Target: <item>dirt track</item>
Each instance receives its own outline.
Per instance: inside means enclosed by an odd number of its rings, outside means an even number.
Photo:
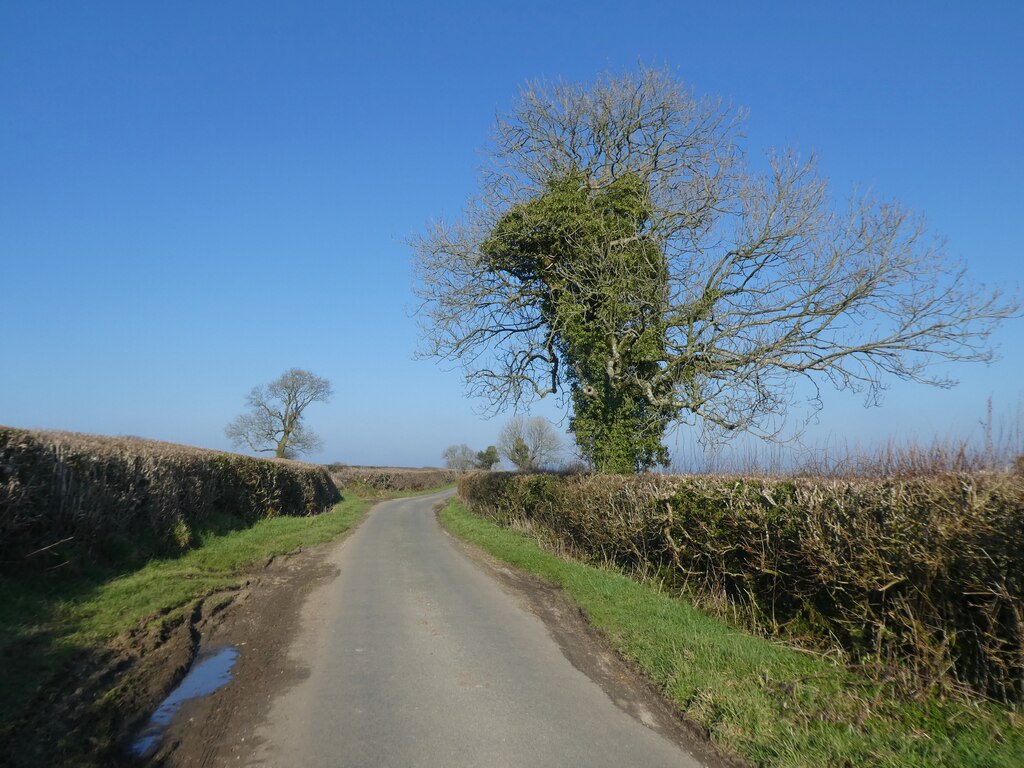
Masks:
[[[308,674],[304,669],[289,663],[288,650],[293,639],[302,603],[311,591],[331,582],[337,575],[337,569],[325,561],[332,549],[343,545],[343,541],[319,546],[269,563],[235,599],[230,607],[202,628],[201,647],[208,651],[231,645],[239,650],[238,660],[232,671],[232,681],[211,695],[186,702],[167,730],[161,746],[150,759],[151,764],[171,766],[196,766],[237,765],[237,754],[245,752],[245,734],[264,717],[275,694],[302,679]]]

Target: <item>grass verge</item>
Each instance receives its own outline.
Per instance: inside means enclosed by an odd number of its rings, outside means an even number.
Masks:
[[[1024,751],[1024,719],[1019,714],[991,704],[933,697],[909,701],[896,694],[895,687],[873,681],[830,661],[743,633],[675,598],[616,573],[556,557],[542,550],[533,538],[498,526],[471,513],[460,502],[452,501],[440,514],[441,521],[452,533],[484,549],[495,557],[561,587],[624,656],[636,662],[692,722],[704,728],[712,741],[760,766],[976,766],[1016,768]]]
[[[198,533],[199,545],[178,557],[154,560],[128,569],[96,569],[69,577],[55,573],[46,578],[37,575],[0,578],[0,690],[0,722],[11,722],[41,686],[60,673],[80,651],[101,647],[115,637],[147,620],[165,621],[201,596],[242,585],[247,571],[270,558],[337,538],[361,519],[371,502],[352,497],[338,503],[331,512],[309,517],[274,517],[240,530],[211,529]]]

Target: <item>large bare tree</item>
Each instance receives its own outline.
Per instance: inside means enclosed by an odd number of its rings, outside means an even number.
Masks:
[[[742,429],[769,438],[779,436],[799,379],[863,392],[873,404],[891,376],[946,387],[953,383],[937,362],[992,360],[988,339],[998,322],[1019,312],[1017,300],[969,281],[962,266],[925,229],[923,220],[900,205],[862,192],[836,203],[814,159],[777,151],[754,164],[740,148],[742,115],[714,99],[700,98],[665,70],[641,68],[634,73],[600,76],[594,83],[536,82],[524,86],[512,110],[498,119],[479,191],[458,221],[437,221],[414,240],[424,355],[462,364],[469,392],[497,410],[566,392],[574,413],[571,425],[583,454],[600,471],[633,471],[668,461],[660,439],[670,423],[695,423],[709,439]]]
[[[318,436],[306,427],[303,418],[305,409],[314,402],[328,402],[333,393],[329,381],[306,370],[291,368],[270,384],[254,387],[246,398],[249,413],[241,414],[226,426],[225,433],[237,447],[247,447],[255,452],[272,453],[279,458],[294,458],[301,454],[317,450],[322,444]]]

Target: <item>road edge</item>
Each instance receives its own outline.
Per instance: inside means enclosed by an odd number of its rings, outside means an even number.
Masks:
[[[636,663],[622,655],[605,634],[591,623],[585,611],[561,588],[495,557],[475,544],[456,535],[441,520],[440,513],[448,503],[447,499],[434,504],[433,511],[437,523],[454,547],[491,577],[526,610],[541,620],[567,660],[602,689],[616,706],[644,725],[676,745],[709,768],[750,768],[752,764],[737,754],[728,753],[710,740],[707,731],[689,720]]]

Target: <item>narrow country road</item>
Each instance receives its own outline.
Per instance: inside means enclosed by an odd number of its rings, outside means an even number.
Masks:
[[[248,765],[278,768],[375,767],[411,768],[584,766],[698,766],[699,762],[616,706],[598,685],[569,663],[541,620],[523,608],[477,565],[460,552],[436,520],[432,509],[447,493],[380,503],[354,534],[329,556],[339,575],[307,597],[289,656],[309,669],[309,676],[274,698],[266,721],[256,729],[255,749],[247,755]]]

